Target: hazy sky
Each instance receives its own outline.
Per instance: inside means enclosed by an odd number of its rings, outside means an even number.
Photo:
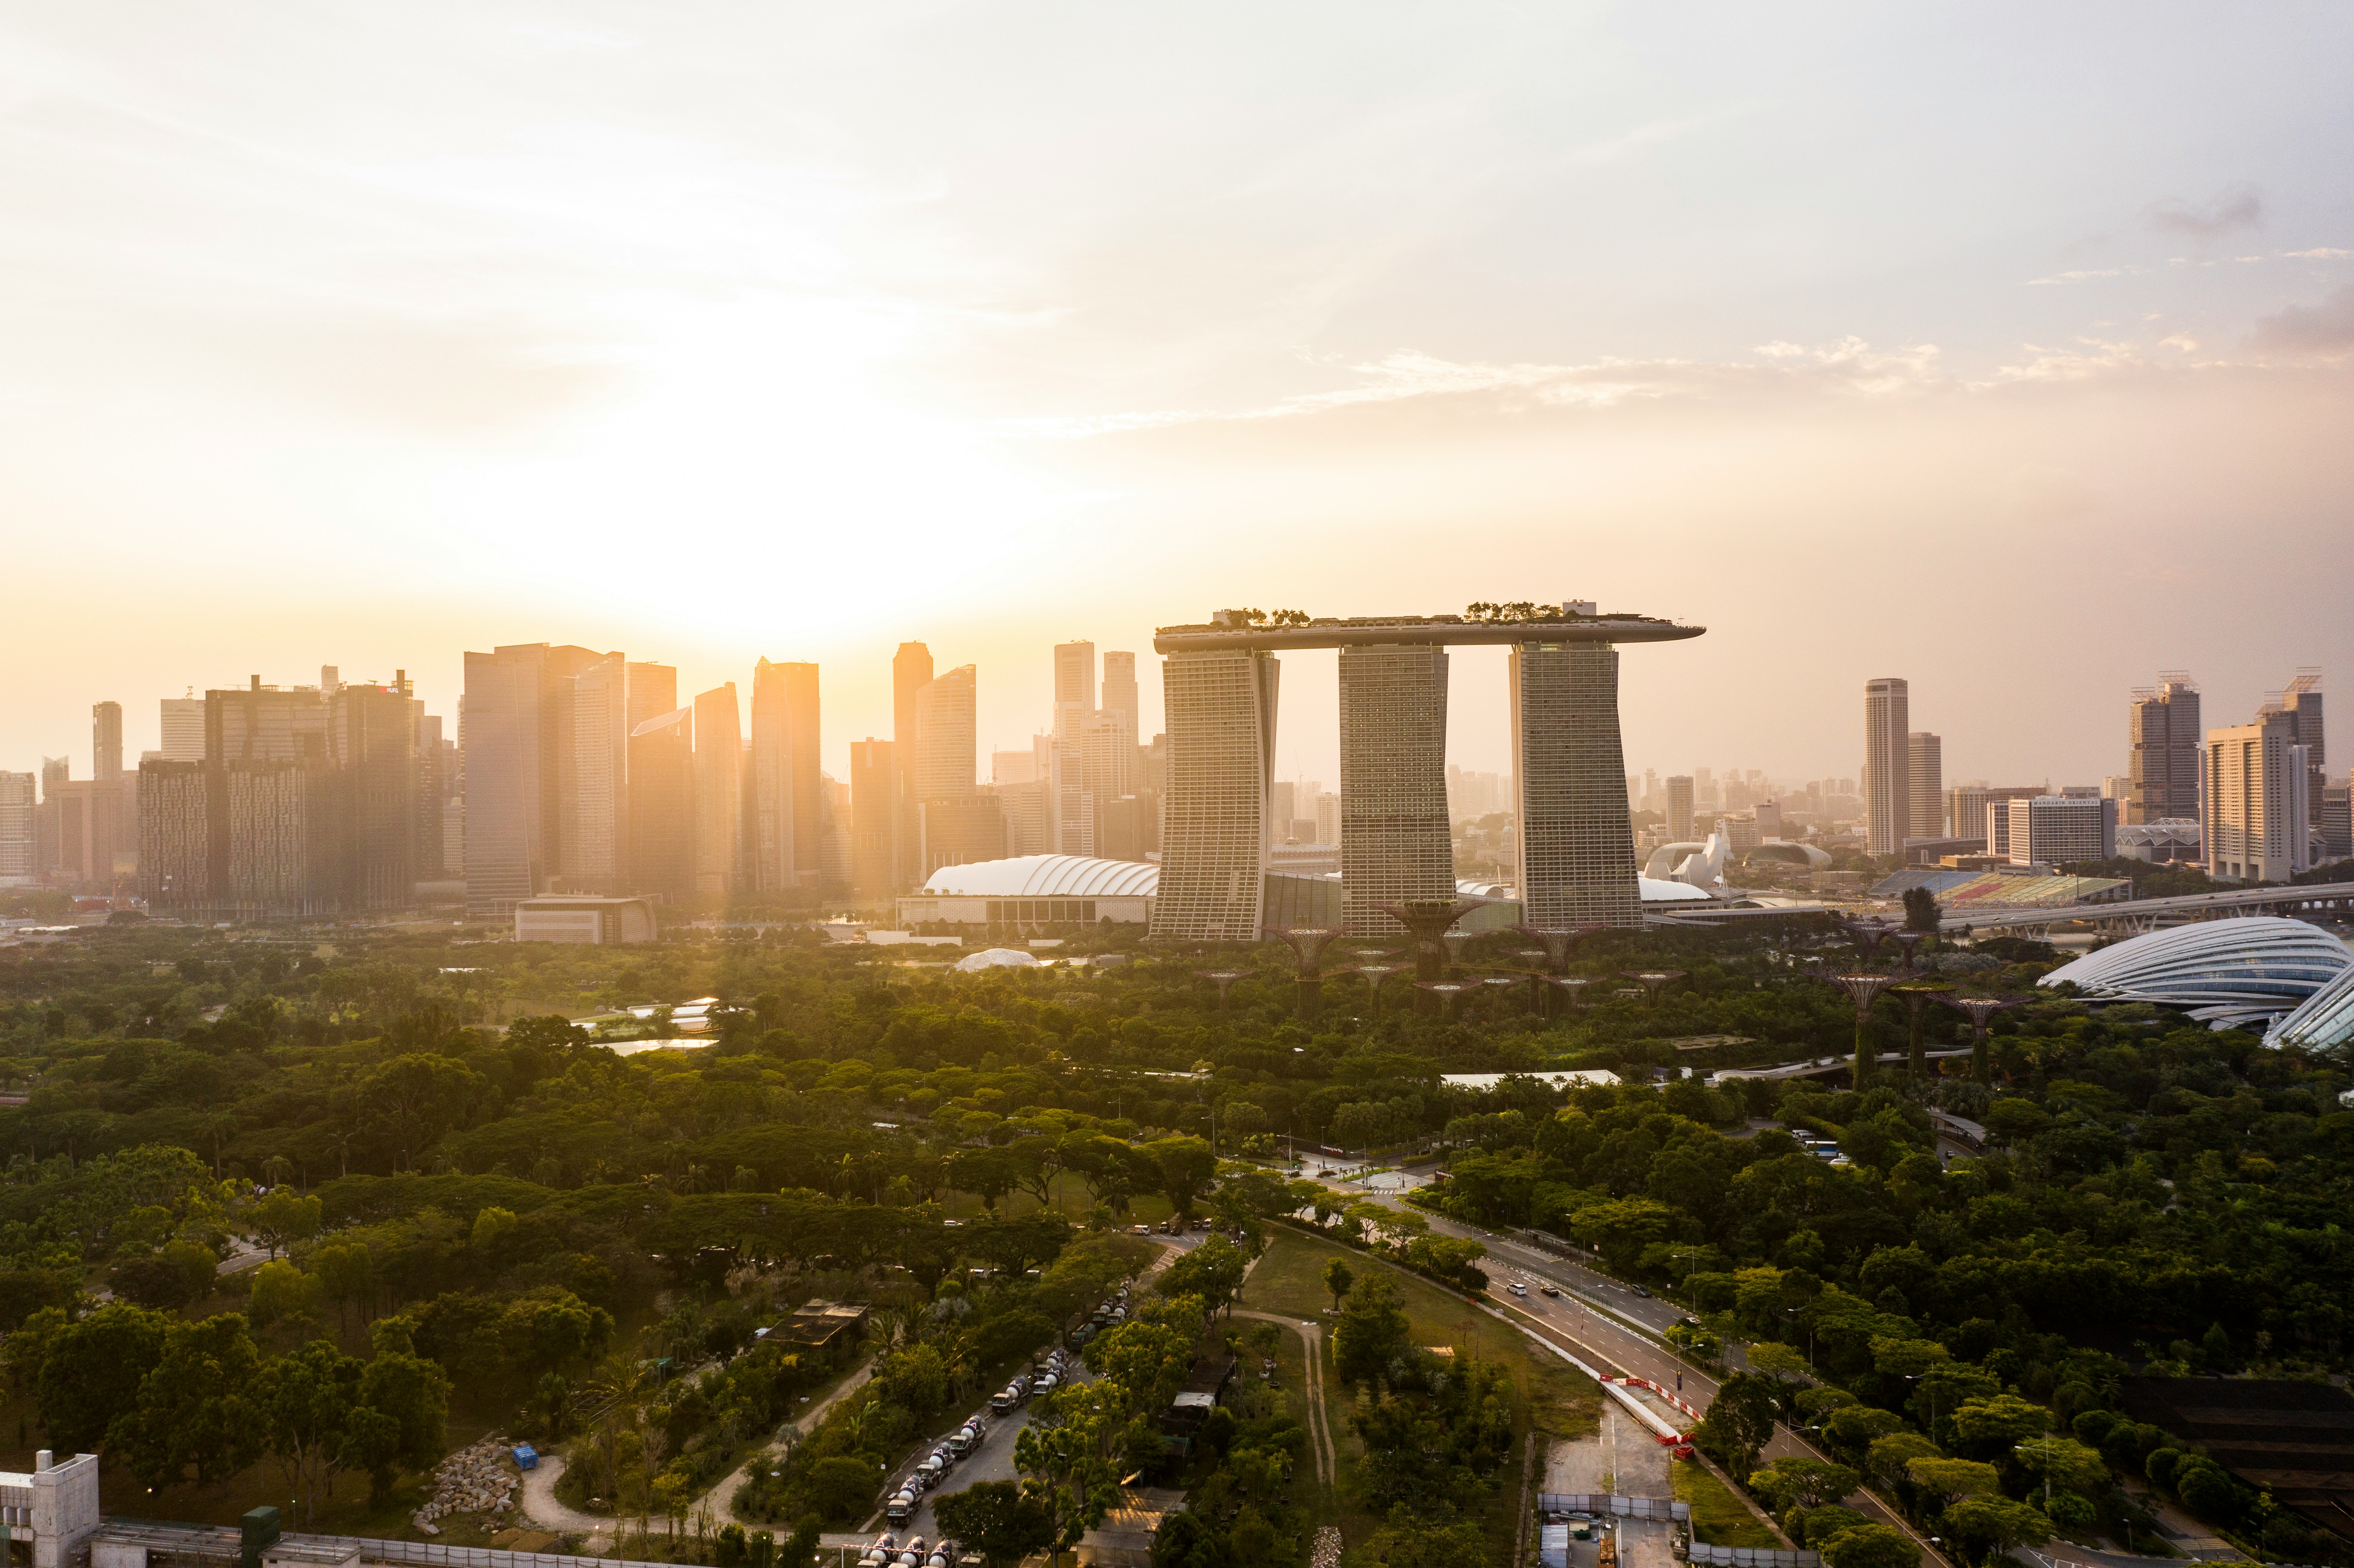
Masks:
[[[1867,676],[1909,676],[1914,725],[1945,734],[1947,777],[2084,782],[2123,768],[2125,694],[2168,667],[2200,678],[2211,723],[2236,721],[2303,663],[2354,694],[2354,12],[2341,5],[1633,6],[1290,5],[576,5],[0,4],[0,768],[69,750],[86,777],[91,702],[122,700],[133,751],[156,744],[156,697],[210,684],[411,673],[436,711],[453,714],[464,648],[573,641],[675,663],[689,693],[774,658],[823,662],[828,766],[889,724],[888,657],[905,637],[980,667],[984,745],[1015,743],[1045,720],[1052,641],[1149,651],[1150,628],[1234,603],[1348,614],[1575,597],[1707,624],[1705,639],[1625,655],[1628,766],[1853,774]],[[1332,662],[1286,659],[1282,769],[1333,779]],[[1455,759],[1503,765],[1501,655],[1466,650],[1455,661]]]

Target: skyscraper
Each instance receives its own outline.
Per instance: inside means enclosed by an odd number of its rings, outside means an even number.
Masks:
[[[439,882],[444,877],[444,849],[441,817],[445,796],[444,762],[441,718],[422,713],[423,703],[412,701],[413,755],[416,768],[415,815],[412,829],[413,873],[418,882]]]
[[[205,701],[192,695],[179,699],[161,699],[161,748],[163,759],[175,761],[202,761],[205,758]]]
[[[30,772],[0,771],[0,887],[33,886],[37,882],[35,815],[37,804],[35,775]]]
[[[330,730],[335,802],[341,809],[339,865],[328,873],[339,884],[337,901],[351,912],[398,910],[415,902],[414,847],[418,828],[415,715],[405,672],[397,672],[395,684],[339,683],[333,698]]]
[[[918,800],[971,797],[977,786],[977,667],[967,663],[924,683],[916,693],[912,759],[906,761],[909,788]]]
[[[2309,750],[2298,741],[2296,716],[2269,704],[2253,724],[2209,730],[2207,735],[2202,845],[2208,875],[2217,880],[2281,882],[2308,868],[2312,811],[2308,801]]]
[[[1137,740],[1140,726],[1136,673],[1136,656],[1133,652],[1107,651],[1102,656],[1102,673],[1099,711],[1115,718],[1123,725],[1131,746]]]
[[[1908,682],[1900,678],[1877,678],[1867,682],[1865,695],[1865,814],[1868,853],[1902,856],[1907,837],[1912,837]]]
[[[935,677],[935,662],[925,642],[910,641],[900,644],[893,659],[894,722],[890,762],[906,775],[914,769],[917,754],[918,694]],[[926,874],[920,860],[922,837],[918,817],[917,797],[912,779],[904,776],[895,787],[903,818],[895,835],[900,860],[896,880],[899,888],[917,885]]]
[[[1528,923],[1556,927],[1586,921],[1637,927],[1641,921],[1617,706],[1618,652],[1607,642],[1513,642],[1508,665],[1512,720],[1512,768],[1518,812],[1515,843],[1518,889]]]
[[[737,889],[741,860],[743,748],[741,713],[734,683],[729,682],[696,696],[694,706],[695,808],[695,890],[700,894],[727,894]]]
[[[1940,736],[1930,732],[1910,732],[1908,738],[1909,807],[1910,837],[1938,838],[1945,833],[1942,776],[1942,743]]]
[[[101,783],[118,782],[123,776],[122,717],[121,705],[111,700],[93,705],[93,779]]]
[[[1055,711],[1058,734],[1067,719],[1074,720],[1097,711],[1095,645],[1091,641],[1076,641],[1057,645],[1054,647]]]
[[[1447,650],[1437,645],[1379,644],[1341,648],[1338,655],[1342,929],[1352,934],[1395,933],[1401,927],[1376,904],[1451,899],[1456,892],[1445,759],[1448,665]],[[1300,808],[1285,785],[1274,832],[1286,838]]]
[[[916,693],[916,737],[913,756],[897,758],[907,776],[902,788],[914,798],[917,837],[915,874],[908,885],[919,884],[941,865],[970,863],[1004,856],[1007,834],[1000,800],[981,791],[977,780],[977,668],[968,663],[940,674]]]
[[[821,789],[818,666],[813,663],[775,663],[764,658],[755,667],[751,703],[751,882],[756,891],[773,892],[821,885],[823,869]]]
[[[1162,829],[1163,863],[1150,928],[1153,937],[1197,940],[1257,941],[1265,888],[1266,806],[1276,736],[1279,673],[1277,658],[1257,649],[1170,652],[1162,674],[1172,779]],[[1062,712],[1061,649],[1057,650],[1057,715]]]
[[[547,892],[565,863],[557,758],[565,683],[607,656],[583,647],[543,643],[496,646],[491,653],[466,652],[462,736],[464,868],[470,914],[479,916],[512,914],[515,901]]]
[[[257,673],[246,688],[211,689],[205,697],[206,760],[220,764],[235,761],[325,760],[330,753],[330,715],[326,700],[317,689],[284,689],[263,684]]]
[[[563,892],[615,896],[631,891],[627,857],[628,810],[629,662],[621,653],[608,653],[559,683],[556,692],[557,714],[556,759],[559,855],[555,869]]]
[[[2129,705],[2129,792],[2125,810],[2127,822],[2142,825],[2164,820],[2198,821],[2200,781],[2199,747],[2203,736],[2200,690],[2183,672],[2167,672],[2157,688],[2136,688]]]
[[[1093,811],[1095,800],[1087,778],[1087,731],[1096,713],[1096,678],[1095,644],[1081,640],[1054,646],[1054,704],[1051,742],[1047,753],[1047,803],[1052,853],[1089,857],[1096,853]]]
[[[902,885],[898,834],[905,820],[899,768],[893,742],[870,738],[852,743],[848,785],[851,791],[851,885],[857,897],[869,907],[883,905]]]
[[[1664,779],[1665,801],[1665,826],[1670,842],[1691,842],[1695,828],[1694,780],[1691,776],[1674,775]]]
[[[202,761],[143,760],[140,769],[142,789],[140,886],[152,912],[211,913],[225,887],[227,846],[224,771]]]
[[[628,852],[629,892],[653,895],[673,903],[684,901],[695,889],[697,783],[693,708],[681,707],[646,718],[629,735]]]
[[[2280,709],[2291,718],[2297,743],[2306,751],[2306,793],[2313,828],[2320,828],[2327,772],[2320,669],[2317,667],[2301,668],[2281,695]]]

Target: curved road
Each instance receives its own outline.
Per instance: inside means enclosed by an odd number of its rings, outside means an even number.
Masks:
[[[1628,1287],[1570,1260],[1542,1252],[1512,1240],[1416,1207],[1433,1234],[1479,1240],[1488,1247],[1491,1259],[1532,1282],[1551,1283],[1570,1292],[1557,1302],[1533,1295],[1524,1301],[1507,1293],[1502,1277],[1490,1278],[1488,1309],[1540,1342],[1611,1372],[1648,1378],[1681,1392],[1687,1401],[1703,1412],[1717,1392],[1716,1381],[1690,1366],[1649,1336],[1662,1332],[1683,1314],[1674,1303],[1634,1293]],[[1846,1506],[1899,1531],[1920,1546],[1929,1564],[1947,1562],[1902,1515],[1868,1490],[1843,1499]],[[1783,1425],[1777,1427],[1762,1457],[1829,1457]],[[1400,1209],[1406,1206],[1389,1194],[1352,1192]],[[1727,1346],[1726,1363],[1740,1371],[1746,1361],[1736,1347]]]

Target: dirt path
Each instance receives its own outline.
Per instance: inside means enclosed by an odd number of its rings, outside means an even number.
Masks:
[[[1319,1482],[1329,1488],[1337,1478],[1337,1454],[1331,1436],[1325,1398],[1322,1364],[1322,1325],[1299,1319],[1236,1307],[1230,1309],[1233,1316],[1267,1321],[1292,1328],[1303,1340],[1306,1413]]]
[[[732,1519],[732,1497],[749,1478],[754,1466],[769,1462],[770,1446],[763,1444],[755,1449],[732,1471],[689,1506],[691,1518],[694,1510],[708,1510],[716,1522],[724,1523]],[[874,1374],[871,1361],[849,1375],[837,1388],[795,1417],[791,1425],[802,1436],[815,1430],[817,1425],[836,1405],[865,1384]]]
[[[570,1509],[557,1499],[553,1489],[566,1470],[567,1460],[562,1455],[543,1455],[536,1468],[522,1473],[523,1515],[531,1522],[542,1528],[566,1533],[578,1533],[588,1538],[583,1546],[587,1555],[610,1555],[619,1520],[612,1517],[591,1515]]]

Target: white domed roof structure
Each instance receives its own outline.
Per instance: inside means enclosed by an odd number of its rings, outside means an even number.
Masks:
[[[2317,1051],[2354,1041],[2354,967],[2350,967],[2312,994],[2293,1012],[2278,1021],[2265,1035],[2265,1044],[2275,1047],[2292,1044]]]
[[[953,967],[958,972],[976,972],[1000,967],[1036,967],[1039,961],[1030,953],[1017,949],[1000,948],[992,948],[970,954],[959,960]]]
[[[1663,879],[1643,874],[1638,877],[1640,903],[1646,906],[1662,904],[1688,902],[1715,902],[1715,896],[1704,888],[1681,880]]]
[[[1152,895],[1157,888],[1159,866],[1150,863],[1055,854],[1039,854],[944,866],[935,871],[921,889],[924,894],[1002,897],[1085,898]]]
[[[2282,917],[2260,916],[2211,920],[2145,934],[2072,961],[2042,977],[2040,986],[2073,980],[2086,996],[2178,1007],[2218,1029],[2247,1026],[2289,1013],[2354,965],[2354,956],[2344,944],[2309,923]]]

